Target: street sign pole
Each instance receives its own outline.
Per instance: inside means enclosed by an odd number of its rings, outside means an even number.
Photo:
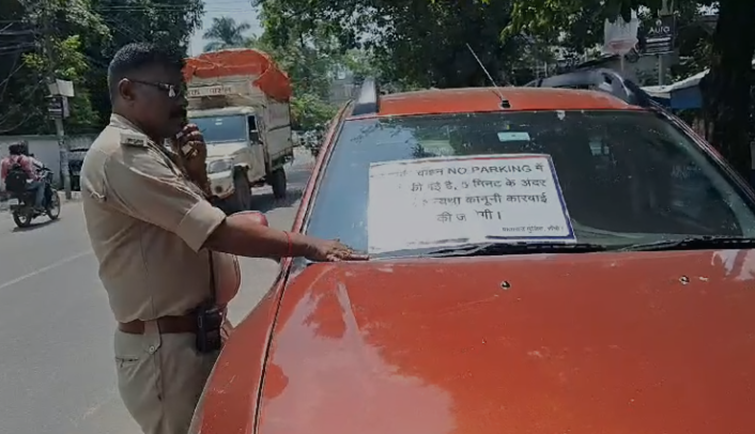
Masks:
[[[664,56],[674,52],[675,26],[675,17],[672,15],[664,15],[659,13],[658,17],[654,24],[649,28],[646,34],[645,44],[642,55],[657,56],[658,80],[658,85],[665,85],[665,75]]]
[[[50,104],[48,108],[48,113],[54,121],[56,129],[56,135],[59,149],[60,159],[60,169],[66,200],[72,199],[72,189],[69,165],[69,147],[65,139],[64,123],[64,119],[68,117],[70,113],[69,109],[68,98],[74,96],[73,85],[70,81],[60,80],[55,80],[49,85],[50,95]]]
[[[65,194],[65,198],[68,200],[72,199],[72,189],[69,165],[69,158],[68,145],[65,139],[65,134],[63,121],[63,117],[55,116],[54,120],[60,156],[60,163],[63,183]]]
[[[662,6],[659,12],[659,17],[665,17],[672,16],[674,12],[674,0],[662,0]],[[663,62],[663,54],[661,53],[658,57],[658,70],[659,68],[658,84],[662,86],[665,84],[665,74]],[[671,43],[669,48],[673,50],[673,43],[676,30],[675,27],[675,22],[670,28]]]

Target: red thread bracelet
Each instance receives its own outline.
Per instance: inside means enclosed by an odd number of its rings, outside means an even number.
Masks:
[[[283,232],[286,234],[287,240],[287,256],[284,256],[288,258],[292,257],[292,250],[293,248],[292,243],[291,236],[289,232]]]

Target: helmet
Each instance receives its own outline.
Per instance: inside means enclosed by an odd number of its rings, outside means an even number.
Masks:
[[[23,143],[19,142],[17,143],[11,144],[9,147],[9,153],[12,155],[25,155],[25,152]]]

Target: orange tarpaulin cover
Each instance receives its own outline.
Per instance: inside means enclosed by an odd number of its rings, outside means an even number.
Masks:
[[[187,59],[183,71],[184,79],[189,83],[193,77],[205,79],[232,76],[254,75],[258,77],[251,83],[270,97],[281,102],[289,101],[292,93],[291,83],[286,73],[282,71],[266,53],[252,49],[232,49],[206,53]]]

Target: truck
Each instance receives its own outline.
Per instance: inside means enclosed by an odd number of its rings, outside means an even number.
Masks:
[[[230,49],[208,53],[186,59],[183,73],[187,88],[186,92],[188,121],[197,125],[204,137],[207,148],[207,170],[214,202],[228,214],[249,210],[251,206],[252,188],[266,184],[272,187],[273,196],[277,199],[285,199],[287,184],[285,166],[294,159],[294,145],[292,139],[290,104],[292,90],[289,78],[266,53],[253,49]]]

